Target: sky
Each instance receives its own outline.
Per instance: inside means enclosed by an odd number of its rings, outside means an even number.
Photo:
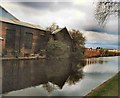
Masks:
[[[20,20],[26,22],[33,24],[39,25],[45,28],[49,26],[54,22],[55,23],[61,27],[65,27],[65,25],[68,29],[68,30],[72,29],[76,29],[82,32],[86,39],[86,43],[85,46],[88,47],[97,48],[95,47],[112,48],[118,48],[118,35],[119,37],[118,30],[118,17],[113,15],[109,18],[105,27],[104,28],[99,26],[94,14],[95,14],[96,0],[33,0],[29,0],[29,3],[28,0],[26,0],[24,3],[24,0],[4,0],[1,4],[5,9]]]

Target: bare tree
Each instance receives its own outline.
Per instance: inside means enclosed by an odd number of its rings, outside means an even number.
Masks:
[[[119,12],[120,14],[120,9],[118,8],[120,4],[120,2],[117,2],[120,0],[99,0],[97,3],[95,11],[95,17],[98,21],[98,23],[102,26],[104,26],[106,23],[110,15],[116,15],[116,16],[120,15]]]
[[[52,32],[58,29],[59,27],[55,22],[53,23],[48,27],[45,29]]]

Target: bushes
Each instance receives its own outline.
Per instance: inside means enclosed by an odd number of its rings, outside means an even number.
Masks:
[[[51,40],[53,41],[48,42],[46,50],[46,54],[47,58],[64,58],[71,57],[71,60],[79,61],[84,58],[84,47],[78,47],[80,48],[76,47],[78,48],[74,47],[74,51],[70,51],[70,49],[71,47],[67,45],[67,44],[60,41],[55,41]]]
[[[48,42],[46,50],[46,54],[48,58],[65,58],[70,56],[70,47],[66,44],[60,41],[52,41]]]
[[[76,48],[71,54],[72,59],[74,56],[74,60],[77,62],[78,61],[79,63],[80,60],[86,58],[84,57],[84,53],[85,49],[82,47],[78,47],[80,48]]]

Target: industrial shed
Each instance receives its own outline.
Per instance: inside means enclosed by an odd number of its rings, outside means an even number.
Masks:
[[[2,48],[4,55],[9,56],[13,56],[15,52],[16,53],[18,54],[16,55],[23,56],[32,54],[36,54],[40,53],[41,50],[44,50],[48,41],[49,32],[37,25],[33,25],[28,23],[22,22],[17,20],[4,18],[2,18],[4,17],[0,18],[0,23],[1,21],[0,26],[1,24],[0,28],[2,32],[2,37],[4,40],[2,42]]]

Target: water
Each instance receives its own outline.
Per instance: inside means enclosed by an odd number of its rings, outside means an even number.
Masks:
[[[24,60],[13,61],[3,61],[3,90],[4,92],[8,92],[9,90],[9,93],[5,93],[2,95],[7,96],[83,96],[90,92],[90,91],[98,86],[102,83],[110,78],[115,75],[118,71],[118,57],[101,57],[99,58],[95,58],[87,59],[83,62],[78,63],[68,59],[50,60],[30,60],[32,61],[27,60],[23,61]]]

